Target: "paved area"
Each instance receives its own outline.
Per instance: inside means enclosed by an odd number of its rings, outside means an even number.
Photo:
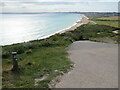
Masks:
[[[78,42],[74,42],[68,49],[68,51],[70,54],[69,58],[75,63],[75,67],[68,73],[63,76],[61,80],[56,86],[56,88],[117,88],[118,86],[118,45],[112,44],[101,43],[88,41],[76,41]]]

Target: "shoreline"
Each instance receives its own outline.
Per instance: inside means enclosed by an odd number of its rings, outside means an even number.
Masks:
[[[64,33],[68,31],[72,31],[76,29],[76,28],[81,26],[82,25],[89,23],[89,18],[83,14],[82,16],[81,14],[82,19],[77,21],[77,22],[68,28],[64,29],[60,32],[58,33],[60,34]]]
[[[26,43],[32,41],[39,40],[46,39],[56,34],[61,34],[66,32],[75,30],[76,28],[81,26],[82,25],[87,24],[89,22],[89,18],[83,14],[81,14],[81,21],[80,19],[73,24],[73,25],[68,27],[68,28],[63,29],[56,32],[47,36],[44,36],[40,38],[32,40],[22,41],[24,42],[13,43],[5,45],[0,45],[0,47],[5,46],[7,46],[17,44]]]
[[[81,26],[82,25],[89,23],[89,18],[83,14],[81,14],[81,21],[80,19],[77,21],[72,25],[64,29],[58,31],[54,33],[47,36],[45,36],[37,39],[39,40],[48,38],[56,34],[61,34],[66,32],[75,30],[76,28]],[[34,41],[34,40],[33,39],[33,41]],[[28,42],[29,42],[29,41],[28,40]]]

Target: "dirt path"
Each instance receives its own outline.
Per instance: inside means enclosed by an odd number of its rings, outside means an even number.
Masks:
[[[110,44],[100,43],[88,41],[76,41],[78,42],[74,42],[68,49],[68,51],[70,54],[69,58],[75,63],[75,67],[68,73],[63,76],[61,80],[56,86],[56,88],[117,88],[118,86],[118,46],[114,44]]]

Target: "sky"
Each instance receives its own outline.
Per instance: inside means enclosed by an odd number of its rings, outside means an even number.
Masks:
[[[0,12],[117,12],[118,10],[118,4],[119,0],[1,0],[0,5]]]

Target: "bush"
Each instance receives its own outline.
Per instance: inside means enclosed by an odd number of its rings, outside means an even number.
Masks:
[[[40,42],[43,47],[49,47],[53,45],[54,45],[53,41],[49,40],[45,40]]]
[[[64,37],[63,40],[71,42],[75,41],[70,37]]]
[[[25,52],[27,54],[31,54],[32,52],[32,50],[30,49]]]
[[[52,36],[49,38],[53,41],[58,41],[60,38],[59,34],[57,34]]]
[[[2,54],[2,58],[6,58],[10,57],[10,53],[7,51],[3,51]]]

